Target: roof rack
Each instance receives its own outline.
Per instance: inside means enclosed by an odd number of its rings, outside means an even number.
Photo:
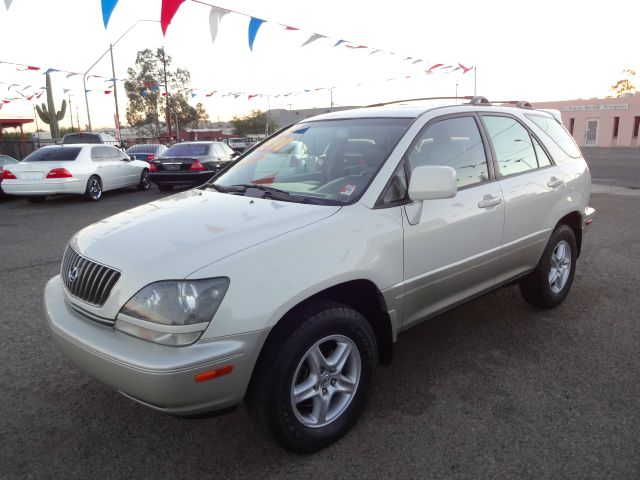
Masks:
[[[431,100],[465,100],[469,101],[463,105],[487,106],[508,105],[512,105],[517,108],[534,110],[533,106],[530,102],[523,100],[511,100],[490,102],[485,96],[459,96],[455,97],[451,96],[442,96],[438,97],[428,97],[407,99],[373,104],[368,105],[363,108],[379,107],[389,105],[408,102]]]
[[[471,100],[476,97],[466,96],[459,96],[455,97],[451,96],[443,96],[439,97],[429,97],[406,99],[380,103],[372,104],[365,106],[364,108],[380,107],[383,106],[400,103],[417,101],[434,100]]]

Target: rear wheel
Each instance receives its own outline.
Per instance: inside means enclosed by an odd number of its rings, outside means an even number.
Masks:
[[[47,196],[29,196],[31,197],[27,197],[27,200],[32,203],[40,203],[45,201],[46,197]]]
[[[137,187],[139,191],[140,190],[149,190],[151,186],[151,182],[149,176],[149,170],[145,169],[144,169],[141,174],[140,181]]]
[[[560,224],[554,230],[535,270],[519,282],[522,295],[527,302],[539,308],[553,308],[562,303],[568,294],[572,284],[575,272],[577,253],[577,249],[575,235],[572,229],[566,225]]]
[[[102,186],[101,181],[99,177],[93,174],[88,180],[86,189],[85,193],[85,197],[90,201],[97,201],[101,198],[102,194]]]
[[[355,424],[365,408],[373,381],[377,359],[377,346],[374,334],[369,324],[361,314],[347,306],[334,302],[319,302],[294,314],[299,321],[293,329],[284,330],[271,339],[256,368],[247,397],[247,403],[250,414],[263,431],[289,450],[300,453],[310,453],[325,447],[345,435]]]
[[[158,187],[160,191],[164,191],[165,192],[174,190],[172,185],[161,184],[158,184]]]

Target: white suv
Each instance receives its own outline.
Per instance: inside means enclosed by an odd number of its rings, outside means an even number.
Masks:
[[[518,281],[525,300],[540,308],[552,308],[563,302],[571,286],[585,228],[592,222],[594,210],[588,206],[591,186],[589,171],[573,139],[551,115],[520,102],[517,106],[492,105],[477,96],[465,105],[372,107],[323,115],[290,126],[260,144],[206,185],[124,212],[86,228],[72,238],[64,254],[60,275],[50,280],[44,293],[49,322],[60,349],[86,371],[130,398],[159,411],[186,416],[232,407],[245,399],[250,413],[265,431],[290,450],[310,453],[340,438],[356,423],[367,402],[377,363],[390,363],[393,344],[400,332],[447,309],[510,282]],[[306,145],[304,168],[269,160],[295,142]],[[153,245],[142,250],[128,247],[151,240]]]

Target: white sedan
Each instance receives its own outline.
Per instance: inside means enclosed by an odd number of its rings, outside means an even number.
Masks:
[[[90,144],[75,144],[73,145],[57,145],[44,147],[32,153],[18,164],[5,168],[2,174],[2,188],[6,194],[26,196],[29,201],[36,202],[43,201],[48,195],[65,194],[83,194],[89,201],[98,201],[104,191],[125,187],[137,186],[139,190],[148,190],[151,184],[149,178],[149,164],[144,161],[130,159],[128,155],[113,146]]]

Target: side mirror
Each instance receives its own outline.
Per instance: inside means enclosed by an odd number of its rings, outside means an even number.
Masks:
[[[457,175],[455,170],[448,166],[421,166],[416,168],[412,171],[409,186],[409,197],[412,201],[416,201],[452,198],[456,196],[457,192]]]

